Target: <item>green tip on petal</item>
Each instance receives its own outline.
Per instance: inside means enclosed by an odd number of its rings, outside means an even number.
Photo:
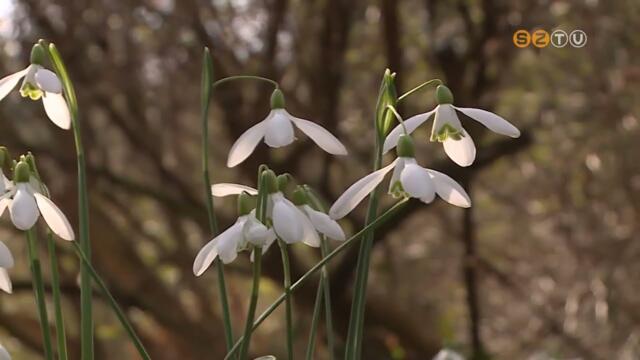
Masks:
[[[35,85],[26,81],[24,81],[20,89],[20,93],[22,97],[26,98],[30,98],[32,100],[37,100],[41,98],[43,94],[42,90]]]
[[[13,181],[16,183],[22,183],[29,182],[30,178],[31,170],[29,165],[26,161],[22,160],[16,164],[16,165],[14,169],[14,174]]]
[[[430,141],[435,142],[443,142],[449,139],[457,140],[461,140],[465,135],[458,129],[449,124],[445,124],[439,129],[438,129],[437,133],[432,133]]]
[[[277,178],[275,174],[272,170],[264,170],[262,174],[262,176],[266,178],[266,189],[269,194],[278,192],[279,191],[278,186],[278,182]]]
[[[271,109],[281,109],[285,107],[285,99],[283,94],[281,90],[277,88],[273,92],[271,96]]]
[[[256,208],[256,198],[252,196],[246,192],[242,192],[238,197],[238,212],[239,216],[241,216],[248,215],[252,210]]]
[[[292,198],[292,202],[297,206],[307,205],[308,203],[308,197],[304,188],[299,186],[294,190]]]
[[[399,137],[398,144],[396,149],[398,157],[408,157],[412,158],[415,157],[415,149],[412,137],[409,135],[404,134]]]
[[[46,57],[46,53],[44,48],[40,43],[36,43],[32,48],[30,56],[30,63],[32,64],[43,65]]]
[[[452,93],[448,87],[444,85],[438,85],[436,89],[436,94],[435,94],[438,104],[452,104],[454,100],[453,94]]]

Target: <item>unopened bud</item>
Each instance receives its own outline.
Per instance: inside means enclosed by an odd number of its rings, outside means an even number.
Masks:
[[[395,78],[396,74],[387,69],[385,72],[380,89],[376,111],[376,129],[380,138],[384,139],[390,130],[395,117],[392,111],[387,110],[389,105],[395,107],[397,103],[397,91],[395,85]]]

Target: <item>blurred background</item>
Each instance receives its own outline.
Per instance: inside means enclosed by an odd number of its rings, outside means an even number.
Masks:
[[[333,158],[322,152],[303,135],[290,148],[274,151],[262,144],[247,162],[230,170],[223,165],[233,140],[268,113],[270,88],[263,83],[239,82],[222,86],[213,94],[211,160],[214,182],[238,182],[254,186],[257,166],[265,161],[278,171],[288,171],[317,188],[330,203],[350,184],[370,171],[373,142],[373,114],[379,82],[386,67],[396,72],[400,93],[430,78],[441,78],[453,89],[457,105],[486,108],[502,115],[524,131],[519,140],[496,136],[469,119],[462,119],[479,146],[476,164],[461,169],[445,157],[441,145],[428,143],[429,124],[418,133],[417,157],[422,164],[445,172],[463,184],[473,198],[474,208],[465,211],[438,201],[428,206],[415,203],[377,233],[371,267],[363,359],[428,359],[446,345],[474,359],[640,359],[640,222],[639,102],[640,98],[640,3],[636,1],[468,0],[154,0],[132,1],[0,0],[0,75],[9,74],[27,66],[31,45],[41,37],[57,43],[77,88],[88,159],[91,203],[91,237],[96,265],[129,315],[155,359],[221,359],[225,351],[214,270],[196,279],[190,270],[196,252],[209,239],[200,170],[199,87],[203,45],[212,48],[216,77],[255,73],[281,82],[290,112],[322,124],[347,144],[349,157]],[[0,142],[16,156],[28,150],[35,152],[54,199],[77,226],[76,174],[72,133],[59,130],[46,119],[41,103],[23,100],[16,91],[0,103]],[[14,232],[6,214],[0,223],[0,236],[15,254],[14,295],[0,294],[0,341],[18,360],[41,359],[41,344],[22,234]],[[358,246],[331,262],[331,276],[335,323],[341,347],[346,334]],[[100,294],[96,295],[96,345],[99,359],[137,359],[137,355]],[[79,290],[77,284],[78,261],[67,244],[60,243],[65,308],[73,358],[78,359]],[[589,36],[585,48],[516,48],[511,40],[515,29],[582,30]],[[246,255],[226,268],[236,335],[244,322],[251,269]],[[256,331],[251,354],[284,356],[283,312],[278,311]],[[296,349],[300,358],[304,353],[317,282],[313,280],[295,294]],[[282,274],[278,251],[270,251],[266,259],[259,312],[281,293]],[[400,108],[406,118],[434,107],[433,88],[412,95]],[[293,271],[296,278],[318,260],[318,251],[294,246]],[[215,202],[221,228],[229,227],[236,215],[235,200],[225,199]],[[341,223],[350,235],[363,226],[364,205]],[[325,332],[321,327],[316,359],[327,359]],[[386,196],[383,208],[394,202]]]

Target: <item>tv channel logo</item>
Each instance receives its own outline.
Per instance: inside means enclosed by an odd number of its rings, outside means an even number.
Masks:
[[[556,48],[563,48],[569,45],[575,48],[581,48],[585,46],[587,42],[587,34],[583,31],[578,29],[574,30],[569,33],[561,29],[557,29],[550,33],[543,29],[538,29],[531,31],[520,29],[515,31],[512,39],[515,46],[519,48],[525,48],[532,46],[539,48],[545,48],[550,45]]]

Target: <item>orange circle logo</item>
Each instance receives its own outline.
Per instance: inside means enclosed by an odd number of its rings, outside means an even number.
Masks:
[[[516,31],[513,36],[513,42],[516,47],[521,48],[523,48],[528,47],[531,41],[531,37],[530,33],[526,30],[521,29]]]
[[[541,29],[534,31],[532,34],[532,44],[536,47],[540,48],[544,48],[548,46],[550,42],[550,35],[547,31]]]

